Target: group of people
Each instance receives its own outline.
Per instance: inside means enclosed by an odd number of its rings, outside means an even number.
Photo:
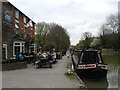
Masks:
[[[27,61],[29,64],[31,60],[32,61],[34,58],[34,53],[26,53],[20,52],[17,57],[17,59],[21,62]]]
[[[45,58],[52,61],[56,62],[57,56],[58,56],[58,52],[52,51],[53,52],[49,51],[38,51],[40,52],[30,54],[24,53],[23,52],[19,53],[18,58],[21,62],[26,61],[30,62],[33,61],[34,62],[41,59],[41,58]],[[60,52],[62,56],[66,55],[66,52],[64,51],[62,51]],[[32,57],[29,56],[33,55],[32,56]],[[59,53],[59,55],[60,55],[60,54]]]
[[[51,52],[49,51],[46,51],[42,52],[37,52],[35,55],[35,60],[40,60],[41,58],[45,58],[51,61],[54,60],[56,63],[56,52],[55,51]]]

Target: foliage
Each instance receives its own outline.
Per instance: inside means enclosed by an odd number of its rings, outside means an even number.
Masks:
[[[49,47],[49,45],[51,45],[55,48],[57,49],[55,50],[65,50],[69,48],[70,44],[70,38],[68,34],[67,35],[67,30],[66,30],[61,26],[56,24],[55,26],[51,28],[49,33],[48,34],[46,38],[46,43],[47,47]],[[49,49],[50,48],[48,48],[48,49]]]
[[[65,29],[61,26],[57,24],[53,23],[48,23],[50,24],[44,23],[38,23],[36,26],[36,33],[37,31],[36,38],[36,42],[37,40],[40,44],[41,47],[43,47],[41,48],[46,50],[50,49],[50,50],[54,48],[57,50],[65,50],[69,48],[70,44],[70,38],[66,29]]]
[[[93,38],[92,37],[92,33],[88,32],[84,32],[86,33],[83,33],[82,39],[84,39],[79,41],[79,43],[74,47],[77,49],[81,49],[79,48],[84,49],[91,47],[90,46],[91,41],[92,43]]]
[[[101,49],[101,43],[100,39],[96,38],[95,37],[91,43],[90,42],[90,47],[97,49]]]
[[[78,41],[80,42],[74,47],[77,49],[81,49],[79,48],[84,49],[89,47],[93,47],[97,49],[108,48],[114,49],[116,50],[120,50],[120,34],[118,26],[119,27],[118,23],[119,25],[118,20],[118,15],[115,15],[111,14],[111,15],[107,17],[106,22],[102,25],[101,26],[100,30],[98,34],[98,39],[94,38],[90,32],[87,32],[83,33],[82,40]]]
[[[119,43],[120,44],[119,40],[120,40],[119,34],[120,35],[118,32],[118,16],[116,15],[109,15],[111,16],[107,17],[106,23],[104,23],[101,27],[99,34],[102,46],[102,48],[106,48],[119,49],[120,47]]]
[[[45,23],[43,22],[41,23],[37,23],[36,28],[36,33],[37,33],[35,37],[36,40],[40,45],[42,47],[46,46],[45,45],[46,38],[48,31],[48,27],[47,29],[45,28],[49,26]]]

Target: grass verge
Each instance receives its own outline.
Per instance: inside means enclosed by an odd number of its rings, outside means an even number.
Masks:
[[[76,77],[74,73],[70,73],[66,72],[65,75],[70,79],[76,79]]]

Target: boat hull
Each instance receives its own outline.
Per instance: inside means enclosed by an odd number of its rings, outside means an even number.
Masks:
[[[99,78],[97,79],[102,78],[106,78],[107,74],[107,71],[109,70],[104,69],[100,69],[96,68],[92,69],[94,68],[90,69],[77,69],[76,72],[79,76],[87,78]]]

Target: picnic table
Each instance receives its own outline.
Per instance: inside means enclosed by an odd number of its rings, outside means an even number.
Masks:
[[[35,56],[33,55],[27,55],[29,56],[24,56],[25,58],[25,62],[26,60],[28,64],[29,62],[29,64],[33,62],[34,62]]]
[[[43,66],[49,65],[50,68],[52,68],[52,64],[51,64],[49,59],[47,58],[40,58],[40,60],[36,61],[37,63],[36,64],[37,68],[40,67],[41,68]]]

